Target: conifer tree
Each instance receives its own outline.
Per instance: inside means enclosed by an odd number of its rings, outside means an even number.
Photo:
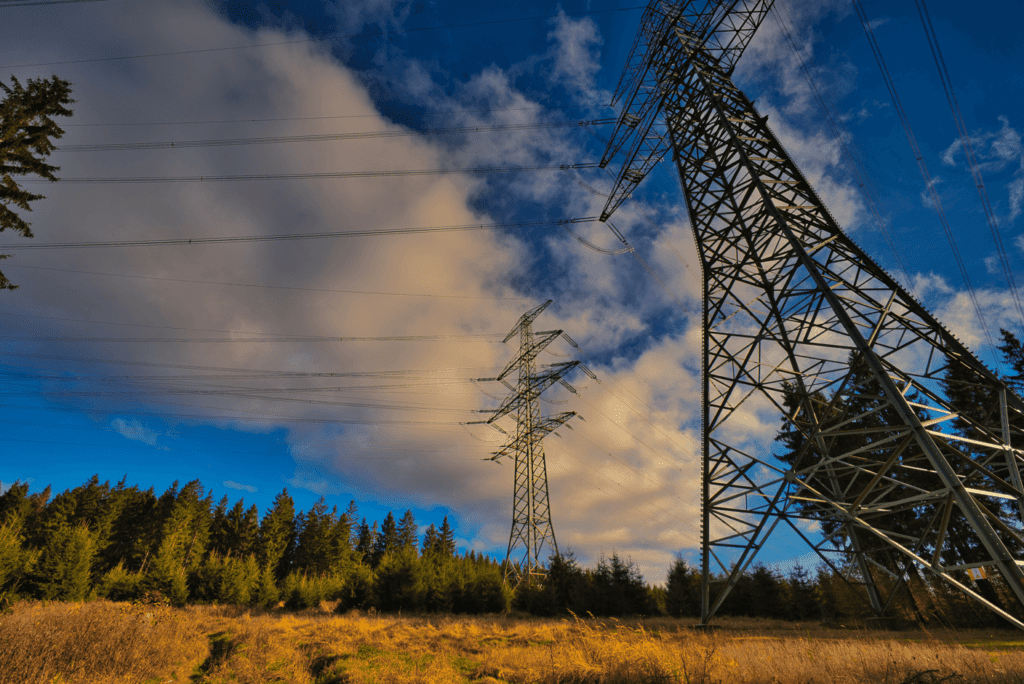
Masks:
[[[434,524],[431,524],[425,531],[422,541],[421,554],[424,556],[436,555],[438,547],[438,535],[437,530]]]
[[[17,593],[23,579],[30,570],[33,562],[33,554],[23,546],[23,540],[20,532],[21,527],[13,517],[4,522],[0,522],[0,596]]]
[[[209,537],[210,515],[210,498],[203,498],[204,488],[198,480],[193,480],[177,493],[176,482],[168,491],[174,493],[173,502],[167,492],[158,503],[170,511],[162,527],[159,545],[153,557],[151,568],[147,569],[143,589],[150,591],[159,591],[175,605],[183,605],[188,597],[186,577],[189,572],[195,570],[202,560]]]
[[[397,547],[403,549],[416,549],[418,528],[411,510],[407,510],[399,522],[397,528]]]
[[[29,491],[29,484],[18,480],[9,486],[6,491],[0,493],[0,524],[12,522],[20,526],[26,513],[27,495]]]
[[[339,566],[342,560],[341,554],[343,550],[336,535],[336,513],[328,511],[324,497],[321,497],[302,518],[302,523],[298,533],[298,539],[295,556],[295,570],[301,572],[305,571],[316,575],[323,574]]]
[[[158,500],[152,488],[142,492],[134,486],[120,489],[117,495],[121,500],[118,514],[112,523],[109,544],[102,553],[104,567],[113,568],[120,562],[128,572],[143,570],[156,552],[156,547],[163,524],[158,508]]]
[[[289,573],[291,557],[294,552],[296,531],[294,503],[286,488],[277,495],[271,508],[265,515],[261,523],[259,535],[260,551],[259,559],[262,565],[270,565],[279,581]]]
[[[792,620],[805,620],[817,618],[820,614],[815,587],[807,570],[797,562],[790,571],[787,578],[790,598],[789,603],[788,618]]]
[[[254,606],[269,608],[275,607],[280,599],[280,593],[276,583],[275,571],[268,564],[261,567],[256,563],[259,569],[250,594],[250,604]],[[254,561],[256,557],[252,557]]]
[[[230,533],[228,529],[227,516],[229,499],[225,493],[219,501],[212,514],[210,533],[210,553],[227,554],[230,542]]]
[[[398,546],[398,535],[396,522],[393,514],[389,511],[382,524],[381,529],[375,540],[372,553],[372,563],[375,568],[385,556],[397,550]]]
[[[670,567],[667,579],[666,594],[666,610],[672,617],[693,616],[700,616],[700,605],[701,575],[697,569],[690,566],[681,556],[677,556]]]
[[[64,132],[52,118],[58,116],[71,116],[73,112],[67,107],[74,102],[70,97],[71,83],[54,76],[50,79],[28,79],[24,86],[12,75],[10,86],[0,81],[0,90],[3,98],[0,102],[0,231],[11,229],[25,237],[33,237],[29,224],[9,207],[13,205],[25,211],[32,211],[29,202],[43,198],[42,195],[30,193],[19,186],[13,177],[34,174],[51,181],[59,180],[54,173],[60,169],[43,161],[55,149],[53,141],[61,138]],[[17,288],[0,272],[0,290]],[[0,255],[1,260],[9,255]]]
[[[113,601],[130,601],[138,598],[142,577],[140,573],[134,573],[125,569],[123,563],[118,563],[104,574],[96,586],[97,596]]]
[[[44,600],[82,601],[87,597],[91,586],[90,576],[95,550],[95,543],[89,531],[85,526],[66,523],[61,524],[50,536],[43,550],[34,574],[34,582],[37,595]]]
[[[385,552],[375,572],[374,593],[378,609],[385,611],[415,610],[423,608],[424,594],[424,576],[420,561],[414,549],[401,549],[390,552]]]
[[[356,552],[360,560],[367,563],[371,561],[376,538],[376,521],[372,528],[368,525],[365,516],[359,527],[355,545]]]
[[[447,557],[451,557],[455,555],[456,547],[453,530],[449,523],[447,515],[445,516],[441,527],[438,533],[437,549],[439,553]]]

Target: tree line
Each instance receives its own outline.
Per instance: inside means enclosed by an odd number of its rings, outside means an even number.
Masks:
[[[700,614],[700,572],[681,558],[672,561],[665,586],[647,584],[635,563],[614,553],[591,568],[582,567],[571,552],[550,557],[545,578],[510,591],[503,582],[504,563],[473,551],[458,553],[451,522],[428,526],[421,535],[411,510],[398,518],[390,511],[380,523],[360,518],[354,501],[342,512],[321,498],[307,511],[300,511],[285,488],[261,516],[256,506],[222,497],[216,504],[199,481],[173,485],[160,495],[122,481],[112,485],[94,476],[88,482],[51,497],[50,488],[30,493],[28,484],[15,482],[0,497],[0,594],[9,600],[30,599],[77,601],[104,598],[117,601],[166,600],[172,604],[211,603],[302,609],[333,601],[338,611],[363,610],[457,613],[493,613],[511,610],[542,616],[581,615],[609,616],[660,615],[695,618]],[[870,616],[863,592],[825,569],[812,574],[798,565],[785,574],[757,564],[741,576],[718,614],[790,620],[833,620]],[[897,587],[891,611],[912,619],[933,619],[952,624],[989,624],[991,619],[957,594],[915,576],[906,587]]]

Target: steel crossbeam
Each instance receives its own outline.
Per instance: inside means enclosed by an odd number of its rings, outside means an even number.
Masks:
[[[1022,454],[1010,442],[1024,421],[1024,402],[844,233],[755,107],[730,79],[735,62],[771,5],[770,0],[686,1],[650,3],[616,97],[623,109],[602,165],[621,155],[625,159],[603,214],[604,221],[669,150],[677,167],[702,267],[704,285],[702,517],[702,623],[706,624],[782,519],[835,570],[842,569],[829,557],[841,554],[855,562],[847,581],[864,587],[873,611],[883,615],[894,594],[884,598],[876,572],[902,579],[910,572],[928,570],[1023,629],[1024,624],[1004,607],[982,597],[963,570],[975,563],[1001,575],[1009,595],[1024,605]],[[786,424],[799,447],[790,454],[775,453],[758,424]],[[954,406],[953,392],[972,392],[974,407],[967,412]],[[817,526],[823,539],[813,542],[807,523]],[[712,592],[713,573],[725,579]]]

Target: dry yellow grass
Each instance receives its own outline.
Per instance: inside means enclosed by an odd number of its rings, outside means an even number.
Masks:
[[[252,612],[233,607],[151,608],[98,602],[85,604],[17,604],[13,615],[0,617],[0,684],[171,682],[265,684],[280,682],[303,684],[450,682],[546,682],[658,682],[743,684],[870,683],[1024,683],[1024,638],[1017,632],[877,632],[755,620],[727,619],[710,635],[689,629],[690,621],[541,620],[500,617],[392,617],[338,616],[324,610],[300,613]]]

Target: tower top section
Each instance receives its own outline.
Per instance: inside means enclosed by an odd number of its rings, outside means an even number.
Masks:
[[[729,75],[775,0],[652,0],[645,11],[637,37],[631,49],[627,63],[612,100],[612,105],[619,108],[620,114],[600,164],[603,169],[616,157],[623,156],[614,186],[600,218],[604,222],[670,149],[665,117],[665,98],[676,92],[677,83],[697,52],[703,60]]]

